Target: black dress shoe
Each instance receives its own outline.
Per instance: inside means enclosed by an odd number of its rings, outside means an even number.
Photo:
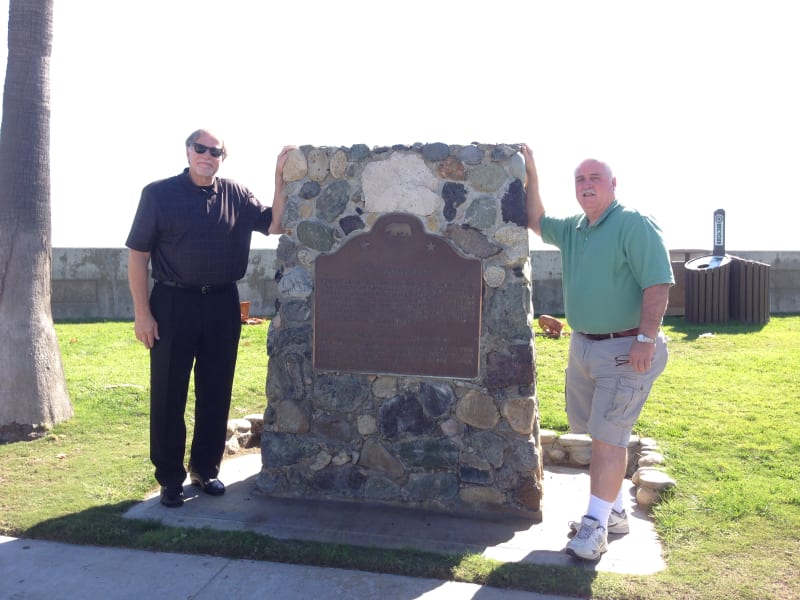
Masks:
[[[184,502],[183,485],[171,485],[169,486],[161,486],[161,491],[160,502],[164,505],[171,508],[183,506]]]
[[[204,479],[203,477],[195,473],[190,473],[190,478],[192,485],[199,487],[207,494],[215,496],[222,496],[225,492],[225,486],[222,482],[215,478]]]

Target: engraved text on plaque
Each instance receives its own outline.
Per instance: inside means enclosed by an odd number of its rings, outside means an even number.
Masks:
[[[378,219],[370,232],[352,238],[335,253],[318,257],[315,272],[313,361],[315,368],[338,371],[466,378],[475,378],[479,376],[482,282],[481,260],[462,257],[444,238],[426,234],[417,217],[406,214],[387,214]]]

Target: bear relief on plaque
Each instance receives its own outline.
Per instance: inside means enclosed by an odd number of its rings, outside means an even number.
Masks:
[[[313,363],[316,369],[350,372],[449,377],[471,379],[479,376],[482,282],[481,260],[462,257],[447,239],[425,233],[421,221],[410,214],[381,215],[370,231],[353,237],[332,254],[319,256],[315,265]]]

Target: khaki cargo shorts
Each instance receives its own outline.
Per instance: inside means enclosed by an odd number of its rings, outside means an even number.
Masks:
[[[654,382],[664,369],[668,358],[668,352],[663,334],[659,332],[656,342],[656,349],[651,368],[645,373],[637,373],[627,361],[629,349],[635,341],[635,337],[623,337],[597,341],[590,340],[576,331],[571,337],[565,387],[567,417],[572,432],[587,434],[594,438],[615,446],[627,447],[632,429],[638,418]]]

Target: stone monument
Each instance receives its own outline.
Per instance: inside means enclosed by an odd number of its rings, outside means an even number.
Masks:
[[[515,145],[450,145],[434,143],[386,147],[303,147],[292,153],[283,171],[289,195],[282,236],[277,251],[278,305],[268,333],[267,406],[262,437],[262,467],[256,489],[271,496],[379,503],[468,514],[508,514],[536,519],[541,517],[542,464],[535,382],[535,358],[532,329],[531,278],[524,186],[524,163]]]

